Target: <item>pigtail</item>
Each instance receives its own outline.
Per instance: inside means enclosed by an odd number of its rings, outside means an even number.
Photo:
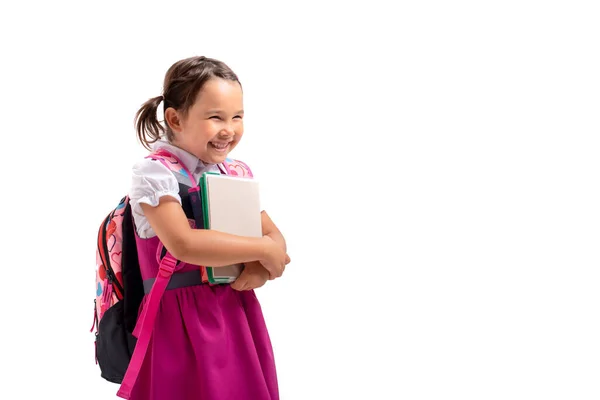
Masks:
[[[163,99],[163,95],[150,99],[143,104],[136,114],[135,119],[135,125],[138,138],[144,147],[149,150],[151,149],[150,145],[160,139],[165,130],[158,120],[157,117],[157,113],[158,107]]]

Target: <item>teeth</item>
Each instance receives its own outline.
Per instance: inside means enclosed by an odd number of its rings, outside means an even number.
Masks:
[[[228,143],[217,143],[211,142],[216,148],[223,149],[227,147]]]

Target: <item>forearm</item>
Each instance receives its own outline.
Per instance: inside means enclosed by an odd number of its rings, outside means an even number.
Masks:
[[[212,230],[200,229],[192,229],[187,218],[178,202],[174,199],[167,196],[162,198],[159,206],[155,207],[145,204],[140,204],[147,219],[161,241],[173,256],[177,259],[184,262],[197,265],[216,267],[251,261],[262,260],[265,254],[265,242],[263,238],[247,237],[238,236]]]
[[[287,252],[287,245],[284,237],[280,231],[273,222],[265,211],[262,211],[261,215],[262,223],[262,232],[263,236],[269,236],[277,243]]]
[[[238,236],[211,230],[191,230],[178,251],[177,259],[192,264],[206,266],[216,267],[259,260],[263,257],[263,253],[262,238],[255,238]]]

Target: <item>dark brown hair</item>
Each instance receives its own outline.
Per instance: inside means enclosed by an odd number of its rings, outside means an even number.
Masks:
[[[161,101],[164,101],[163,110],[171,107],[185,115],[196,99],[197,95],[207,81],[213,78],[218,78],[235,81],[241,84],[236,74],[224,62],[202,56],[197,56],[178,61],[169,68],[164,78],[163,95],[149,99],[141,107],[135,115],[135,126],[138,138],[145,148],[150,149],[150,145],[165,136],[170,142],[173,138],[173,132],[166,122],[163,124],[157,120],[157,111]]]

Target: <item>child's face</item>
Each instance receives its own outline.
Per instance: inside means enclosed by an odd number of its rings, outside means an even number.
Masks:
[[[205,83],[198,95],[194,104],[188,111],[187,115],[180,122],[180,132],[175,133],[175,144],[194,155],[206,163],[215,164],[223,162],[230,151],[234,149],[239,142],[243,134],[243,97],[241,87],[237,82],[218,78],[214,78]]]

